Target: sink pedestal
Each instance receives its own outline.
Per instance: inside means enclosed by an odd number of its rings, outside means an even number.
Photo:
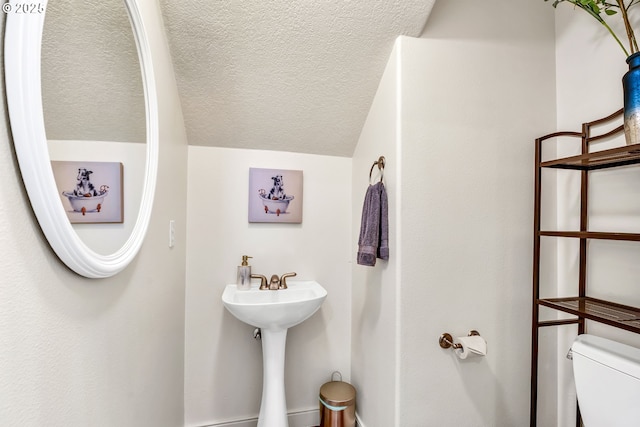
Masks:
[[[284,379],[284,369],[287,329],[273,330],[266,330],[262,329],[263,371],[263,387],[261,405],[257,427],[288,427],[288,417],[287,412]]]
[[[238,319],[252,326],[261,328],[263,357],[263,388],[258,427],[288,427],[284,379],[285,348],[288,328],[300,324],[314,314],[320,307],[327,295],[327,291],[315,281],[290,281],[287,289],[273,290],[260,290],[258,284],[252,284],[250,290],[239,290],[236,284],[227,285],[222,295],[224,306]]]

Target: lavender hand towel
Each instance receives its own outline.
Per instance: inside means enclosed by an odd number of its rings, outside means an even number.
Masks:
[[[359,247],[357,257],[357,263],[361,265],[370,266],[375,266],[376,261],[376,257],[385,260],[389,259],[388,234],[388,204],[386,190],[382,182],[377,183],[369,186],[366,193],[363,207],[359,240]]]

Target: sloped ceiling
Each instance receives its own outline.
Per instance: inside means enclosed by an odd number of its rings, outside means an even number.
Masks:
[[[351,157],[395,40],[400,35],[420,36],[435,0],[214,0],[186,1],[160,0],[173,60],[190,145],[263,149]]]
[[[171,52],[190,145],[263,149],[351,157],[396,37],[400,35],[420,36],[435,0],[159,0]],[[46,128],[49,139],[67,139],[141,142],[145,140],[143,100],[139,66],[132,33],[122,0],[49,0],[45,21],[42,64]]]
[[[146,138],[144,95],[137,49],[128,15],[122,0],[50,0],[47,4],[43,33],[41,53],[42,93],[45,124],[48,139],[69,140],[91,140],[121,142],[144,142]]]

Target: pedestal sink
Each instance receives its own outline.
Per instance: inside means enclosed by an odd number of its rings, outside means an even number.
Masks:
[[[306,281],[288,280],[288,289],[272,290],[260,290],[258,285],[252,285],[251,290],[238,290],[236,285],[227,285],[222,296],[223,305],[238,319],[250,325],[261,328],[263,357],[263,386],[261,406],[257,427],[288,427],[284,379],[285,350],[287,330],[307,319],[318,310],[327,295],[327,291],[315,281]]]

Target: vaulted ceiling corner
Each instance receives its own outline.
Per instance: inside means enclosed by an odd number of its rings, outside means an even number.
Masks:
[[[177,2],[170,0],[160,0],[178,84],[189,144],[193,145],[261,149],[351,157],[395,39],[400,35],[420,36],[435,0],[350,0],[310,1],[272,0],[256,2],[234,0]]]

